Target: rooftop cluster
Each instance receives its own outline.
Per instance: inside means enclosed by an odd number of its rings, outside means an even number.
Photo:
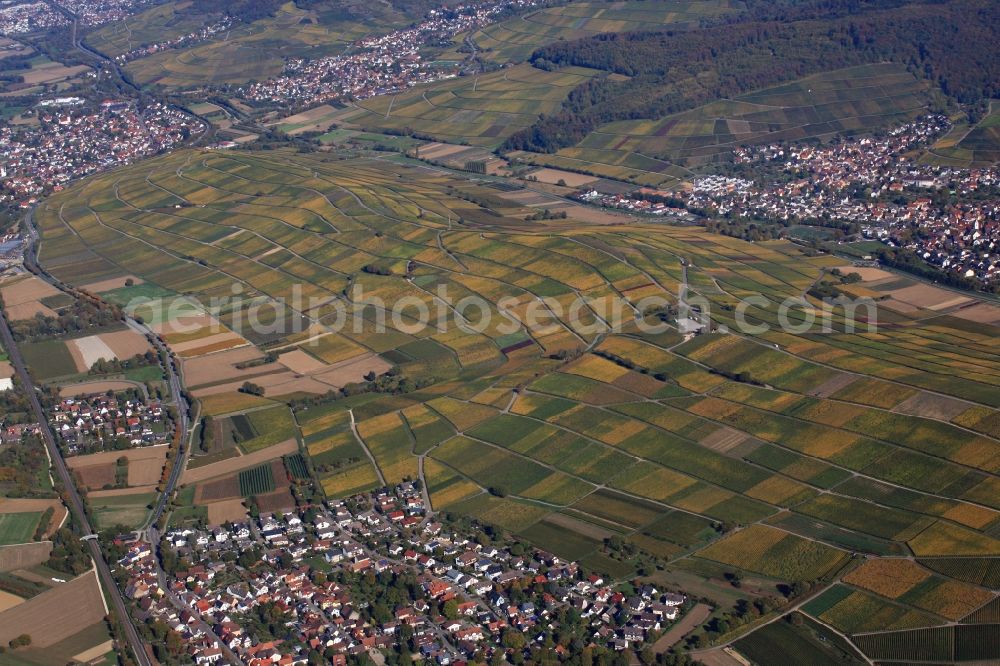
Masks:
[[[124,448],[165,443],[171,433],[167,412],[158,401],[145,400],[138,396],[101,395],[79,398],[64,398],[51,409],[53,430],[63,442],[69,454],[85,453],[111,448]]]
[[[676,193],[689,208],[702,209],[714,215],[785,223],[806,222],[833,226],[856,225],[856,229],[891,246],[910,249],[929,262],[953,273],[986,284],[994,283],[1000,275],[997,251],[1000,238],[1000,172],[997,168],[963,169],[919,164],[913,152],[926,147],[952,127],[945,116],[926,115],[879,136],[845,140],[823,146],[774,144],[739,148],[735,151],[736,164],[770,167],[773,178],[754,179],[713,176],[696,179],[692,190]]]
[[[79,19],[82,24],[90,26],[96,26],[121,19],[135,13],[144,5],[148,4],[148,0],[58,0],[61,6],[73,12]]]
[[[8,5],[0,6],[0,35],[15,35],[35,32],[61,26],[70,25],[67,17],[47,2],[25,2]]]
[[[293,59],[288,62],[283,73],[279,76],[241,88],[237,91],[240,96],[257,102],[276,103],[314,104],[341,98],[361,99],[399,91],[417,84],[456,76],[455,68],[439,68],[423,60],[421,50],[425,45],[441,43],[460,33],[491,23],[500,13],[513,8],[534,6],[537,0],[498,0],[479,4],[465,4],[430,11],[421,22],[411,27],[360,40],[354,44],[354,53],[311,60]]]
[[[154,103],[140,109],[133,101],[108,100],[93,108],[72,108],[38,111],[39,125],[0,125],[0,202],[16,202],[25,207],[35,203],[44,193],[60,190],[69,181],[95,172],[133,162],[140,158],[156,154],[175,146],[192,134],[205,130],[200,121],[160,103]]]
[[[485,539],[473,530],[449,529],[427,514],[421,487],[407,482],[396,487],[283,515],[262,514],[254,520],[217,527],[172,529],[163,536],[164,566],[172,570],[163,590],[150,544],[132,541],[119,562],[127,596],[137,602],[141,618],[165,624],[197,663],[212,663],[229,651],[250,665],[304,663],[313,651],[340,665],[371,651],[393,651],[442,664],[505,658],[518,660],[543,647],[562,653],[588,645],[600,650],[621,651],[645,642],[675,619],[688,599],[647,585],[627,592],[614,588],[599,575],[586,575],[577,564],[542,551]]]

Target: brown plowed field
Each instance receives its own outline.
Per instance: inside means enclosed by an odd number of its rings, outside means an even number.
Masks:
[[[101,340],[112,350],[119,359],[128,359],[138,354],[142,354],[152,348],[146,338],[138,332],[128,329],[129,330],[118,331],[110,333],[104,333],[100,335]]]
[[[99,381],[68,385],[60,387],[60,397],[75,397],[87,395],[103,394],[109,390],[116,391],[120,391],[138,387],[138,383],[122,380],[120,381]]]
[[[241,369],[234,367],[239,363],[261,358],[262,354],[256,347],[247,346],[216,353],[202,358],[182,360],[182,367],[185,383],[192,389],[201,385],[218,383],[239,378],[247,378],[267,372],[272,369],[282,367],[277,364]]]
[[[166,457],[167,447],[162,445],[153,447],[143,447],[118,451],[109,451],[81,456],[75,456],[67,459],[68,466],[79,474],[84,475],[89,479],[92,473],[95,480],[99,478],[97,470],[92,472],[86,468],[95,467],[110,467],[111,480],[104,483],[114,483],[114,470],[117,459],[123,456],[129,458],[128,485],[133,486],[143,486],[154,485],[159,482]],[[100,488],[104,484],[93,486],[88,483],[88,487]]]
[[[30,319],[39,314],[50,317],[56,317],[57,313],[38,301],[27,301],[27,302],[6,307],[6,312],[9,319],[13,321],[17,321]]]
[[[195,493],[194,504],[204,504],[217,501],[237,498],[241,498],[239,482],[237,474],[232,474],[227,476],[202,483],[198,485]]]
[[[116,465],[113,463],[101,463],[103,464],[89,465],[77,468],[74,470],[79,484],[85,487],[89,490],[97,490],[102,488],[106,485],[114,485],[116,481]]]
[[[257,496],[258,507],[261,513],[273,513],[279,511],[288,511],[295,508],[295,502],[288,487],[269,493]]]
[[[133,275],[125,275],[82,285],[81,289],[88,291],[95,294],[116,289],[126,287],[125,281],[130,278],[133,280],[134,285],[139,285],[145,283],[142,279]]]
[[[90,571],[67,583],[59,584],[37,596],[30,599],[12,609],[0,613],[0,644],[5,644],[24,633],[32,636],[32,647],[45,648],[59,642],[102,620],[106,616],[100,588],[94,571]]]
[[[0,571],[6,572],[37,565],[47,560],[52,549],[52,543],[48,541],[43,541],[10,546],[0,547]]]

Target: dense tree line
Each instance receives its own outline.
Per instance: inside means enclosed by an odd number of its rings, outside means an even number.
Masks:
[[[122,320],[123,316],[120,308],[97,301],[76,300],[73,304],[59,311],[55,317],[39,313],[30,319],[13,321],[10,324],[14,337],[20,341],[35,341],[57,337],[80,332],[93,328],[108,326]]]
[[[885,248],[877,251],[876,255],[880,264],[906,272],[921,278],[939,282],[947,286],[975,291],[981,287],[975,279],[965,277],[956,273],[947,272],[928,264],[910,250],[902,248]]]
[[[702,104],[825,71],[869,63],[896,62],[938,85],[946,94],[966,104],[1000,95],[1000,5],[990,0],[951,0],[943,2],[880,2],[833,0],[794,7],[779,6],[763,12],[777,15],[766,20],[752,20],[752,12],[740,21],[696,29],[602,34],[581,40],[556,42],[534,52],[530,60],[536,68],[555,69],[566,66],[583,66],[630,77],[621,81],[607,76],[592,78],[572,91],[558,112],[511,136],[502,148],[551,152],[578,142],[600,124],[617,120],[656,118],[693,108]]]
[[[53,549],[46,564],[50,568],[76,576],[83,574],[91,568],[92,562],[89,552],[84,544],[70,529],[63,527],[56,531],[52,538],[53,544]]]
[[[22,444],[0,447],[0,487],[4,496],[16,498],[35,497],[55,497],[55,492],[44,487],[42,479],[48,472],[48,460],[41,449],[42,445],[37,436],[32,436]]]

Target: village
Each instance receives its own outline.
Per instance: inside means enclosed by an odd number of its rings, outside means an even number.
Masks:
[[[106,100],[90,109],[71,105],[36,110],[38,125],[0,124],[0,202],[14,203],[26,208],[34,204],[46,193],[60,190],[70,181],[95,172],[122,165],[168,150],[205,129],[202,122],[161,103],[153,103],[141,109],[132,100]]]
[[[852,225],[866,238],[882,241],[886,246],[909,249],[924,260],[948,272],[987,285],[995,284],[1000,275],[997,252],[1000,241],[1000,172],[997,168],[963,169],[919,164],[908,153],[927,146],[952,127],[945,116],[928,115],[889,131],[884,136],[849,139],[824,146],[791,146],[776,144],[737,148],[734,153],[736,165],[776,167],[782,177],[765,183],[745,177],[712,175],[695,179],[691,188],[671,193],[692,210],[701,210],[717,216],[793,224],[798,222],[838,226]],[[963,197],[962,203],[952,203],[936,195],[951,192]]]
[[[405,482],[396,487],[287,514],[262,514],[248,521],[211,527],[172,528],[163,535],[161,560],[170,564],[167,579],[159,576],[157,559],[149,542],[120,541],[126,553],[117,564],[126,596],[136,603],[140,621],[162,621],[182,642],[184,651],[198,664],[212,664],[231,653],[249,666],[310,663],[310,654],[321,655],[326,663],[344,666],[349,658],[369,654],[379,664],[384,658],[377,651],[391,651],[444,665],[472,660],[519,663],[532,647],[550,649],[561,655],[588,645],[623,653],[654,639],[689,606],[686,596],[645,585],[626,591],[597,575],[587,575],[577,564],[518,543],[492,539],[475,530],[447,527],[428,513],[420,484]]]
[[[628,211],[632,213],[654,216],[681,223],[693,223],[697,218],[683,208],[679,208],[661,200],[651,200],[670,194],[646,188],[641,188],[632,194],[613,194],[600,192],[594,189],[573,193],[572,198],[594,205]]]
[[[286,105],[311,105],[337,99],[361,99],[403,90],[414,85],[457,76],[456,62],[443,68],[422,60],[421,49],[427,45],[445,42],[455,35],[491,23],[505,10],[535,6],[536,0],[501,0],[481,4],[465,4],[429,11],[425,19],[415,26],[360,40],[353,45],[358,52],[313,60],[293,59],[288,62],[282,75],[238,89],[237,94],[245,99],[260,103],[270,103]]]
[[[63,398],[51,408],[51,425],[66,455],[76,455],[143,446],[151,446],[166,443],[174,432],[168,412],[159,402],[148,400],[135,391],[128,394],[102,394],[76,398]]]
[[[120,64],[125,64],[130,61],[148,56],[165,49],[192,45],[209,39],[230,29],[234,25],[234,20],[230,16],[226,16],[213,23],[203,26],[197,30],[166,40],[140,46],[116,56],[115,61]]]
[[[120,20],[135,13],[150,4],[148,0],[59,0],[59,5],[68,10],[78,17],[81,23],[88,26],[97,26],[114,21]]]
[[[0,34],[5,36],[25,34],[69,25],[69,20],[64,14],[47,2],[36,1],[0,5]]]

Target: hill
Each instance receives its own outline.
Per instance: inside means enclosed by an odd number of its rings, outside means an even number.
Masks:
[[[85,38],[86,44],[110,57],[129,54],[125,72],[136,82],[144,86],[157,85],[172,89],[243,83],[280,74],[288,58],[317,58],[341,52],[353,41],[393,25],[406,24],[411,15],[388,4],[305,2],[228,3],[223,6],[207,2],[184,2],[156,6],[126,20],[110,23]]]
[[[886,63],[842,69],[806,77],[793,82],[718,101],[656,120],[632,120],[612,122],[598,127],[575,146],[561,149],[553,154],[516,151],[509,155],[525,162],[553,166],[631,182],[642,185],[667,186],[691,175],[688,170],[727,160],[735,147],[760,143],[828,140],[834,137],[874,131],[902,123],[926,110],[931,98],[927,83],[919,80],[900,66]]]
[[[965,168],[972,168],[992,165],[1000,162],[1000,105],[995,99],[989,102],[989,112],[978,123],[970,127],[968,123],[960,123],[946,136],[929,149],[922,159],[926,163]]]
[[[604,33],[656,29],[670,26],[678,29],[695,28],[702,19],[712,19],[740,9],[742,3],[725,0],[638,0],[618,3],[594,2],[577,2],[533,11],[481,29],[472,33],[469,38],[485,59],[499,63],[522,62],[528,59],[534,50],[556,41],[578,39]]]
[[[811,74],[867,63],[893,62],[908,67],[936,83],[947,94],[967,103],[994,96],[1000,53],[993,53],[1000,31],[1000,13],[995,4],[978,0],[954,0],[940,3],[915,2],[887,9],[870,9],[849,17],[815,20],[809,12],[797,20],[740,21],[691,31],[659,31],[603,35],[578,41],[552,44],[533,53],[532,64],[548,70],[568,65],[589,67],[629,77],[624,81],[598,77],[570,93],[560,110],[507,140],[505,148],[551,152],[577,143],[603,123],[633,119],[655,119],[718,99],[726,99]]]

